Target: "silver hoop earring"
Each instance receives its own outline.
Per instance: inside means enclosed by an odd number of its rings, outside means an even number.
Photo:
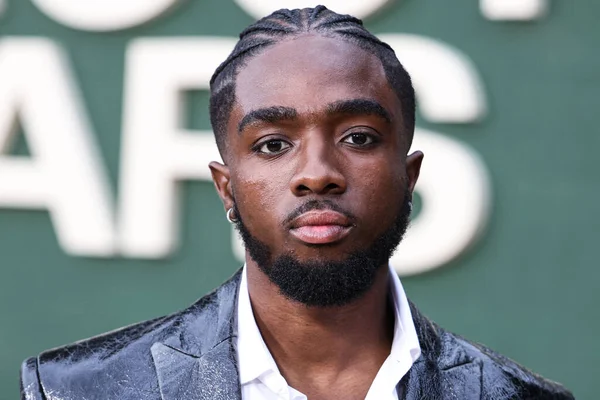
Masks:
[[[412,213],[413,209],[413,203],[411,202],[408,203],[409,209],[409,213]]]
[[[226,215],[227,221],[232,224],[235,224],[237,221],[237,219],[232,218],[233,208],[231,208],[227,210]]]

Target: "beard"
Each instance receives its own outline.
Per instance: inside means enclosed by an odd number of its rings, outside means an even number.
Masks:
[[[286,298],[313,307],[328,307],[345,305],[359,298],[368,291],[374,283],[378,271],[387,265],[391,256],[403,237],[409,224],[411,209],[411,196],[406,192],[400,211],[390,226],[366,248],[349,253],[345,259],[340,261],[301,261],[289,252],[272,259],[272,253],[268,246],[252,235],[244,223],[238,210],[234,205],[235,214],[237,218],[235,225],[242,238],[246,250],[262,271]],[[329,209],[349,215],[329,200],[320,201],[312,200],[297,209],[288,219],[301,213],[316,209]]]

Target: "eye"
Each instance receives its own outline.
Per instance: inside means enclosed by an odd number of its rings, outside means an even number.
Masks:
[[[369,145],[375,142],[373,135],[366,133],[357,132],[349,135],[345,137],[342,141],[349,144],[357,146],[364,146]]]
[[[256,149],[256,152],[270,155],[274,155],[279,153],[290,147],[290,144],[282,140],[273,139],[258,145]]]

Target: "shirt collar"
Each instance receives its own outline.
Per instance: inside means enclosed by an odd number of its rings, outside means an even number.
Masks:
[[[411,364],[418,359],[421,353],[418,336],[415,328],[409,303],[402,285],[396,271],[390,265],[390,289],[395,311],[395,324],[394,333],[390,357],[398,361],[403,360],[406,354],[410,354]]]
[[[273,372],[279,372],[278,368],[262,337],[255,320],[252,309],[248,290],[246,265],[244,265],[240,285],[238,301],[238,354],[240,377],[240,383],[243,385],[265,374]]]
[[[246,264],[244,266],[240,285],[238,301],[238,354],[240,377],[240,383],[243,385],[266,374],[274,372],[279,373],[278,368],[260,333],[253,314],[248,289]],[[421,351],[409,304],[402,285],[395,270],[390,265],[390,290],[395,312],[395,320],[393,340],[389,358],[405,365],[407,361],[410,365],[419,358]],[[397,382],[403,377],[399,376]],[[402,375],[406,374],[405,370]]]

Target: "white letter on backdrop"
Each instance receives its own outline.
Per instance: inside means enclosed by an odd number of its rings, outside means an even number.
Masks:
[[[469,248],[483,231],[488,220],[491,202],[491,189],[486,168],[477,153],[465,144],[442,134],[417,128],[412,149],[422,150],[426,155],[416,189],[422,200],[421,212],[411,225],[405,237],[390,261],[400,275],[409,275],[421,273],[442,266],[455,258]]]
[[[336,12],[344,14],[349,14],[362,19],[374,13],[393,0],[298,0],[288,0],[283,3],[279,0],[235,0],[238,5],[250,15],[258,19],[267,15],[274,11],[283,7],[291,9],[312,7],[321,4]]]
[[[129,28],[148,22],[160,16],[180,0],[31,0],[45,14],[59,23],[75,29],[93,31],[111,31]]]
[[[401,275],[421,273],[444,265],[466,250],[477,238],[484,228],[488,219],[490,208],[491,190],[488,175],[485,166],[475,151],[465,144],[448,136],[417,128],[413,145],[414,150],[423,150],[426,156],[416,190],[421,195],[423,206],[420,214],[414,221],[390,262]],[[421,36],[402,34],[383,34],[378,37],[391,46],[412,77],[423,117],[429,121],[439,123],[472,123],[482,119],[486,112],[485,93],[476,69],[468,58],[457,50],[441,42]]]
[[[531,20],[538,19],[544,16],[548,10],[548,0],[480,0],[480,7],[483,15],[490,20]]]
[[[127,51],[125,101],[120,188],[120,241],[122,253],[127,256],[146,258],[159,258],[168,255],[174,248],[178,239],[178,212],[177,181],[187,179],[211,180],[208,162],[220,159],[211,131],[199,132],[187,132],[180,128],[183,112],[182,91],[193,89],[208,89],[210,78],[216,68],[227,56],[234,47],[236,40],[227,38],[170,38],[166,39],[139,39],[130,45]]]
[[[395,51],[399,59],[410,74],[419,100],[419,110],[427,121],[435,123],[471,123],[482,119],[486,113],[485,91],[475,67],[469,58],[458,50],[440,41],[421,36],[409,34],[380,34],[379,38],[390,45]]]
[[[114,231],[110,190],[89,123],[65,56],[58,45],[46,39],[26,39],[8,38],[0,41],[0,207],[23,208],[48,208],[61,245],[68,254],[87,256],[109,256],[114,254]],[[2,155],[10,148],[10,142],[14,137],[17,118],[19,118],[30,147],[32,158]]]

